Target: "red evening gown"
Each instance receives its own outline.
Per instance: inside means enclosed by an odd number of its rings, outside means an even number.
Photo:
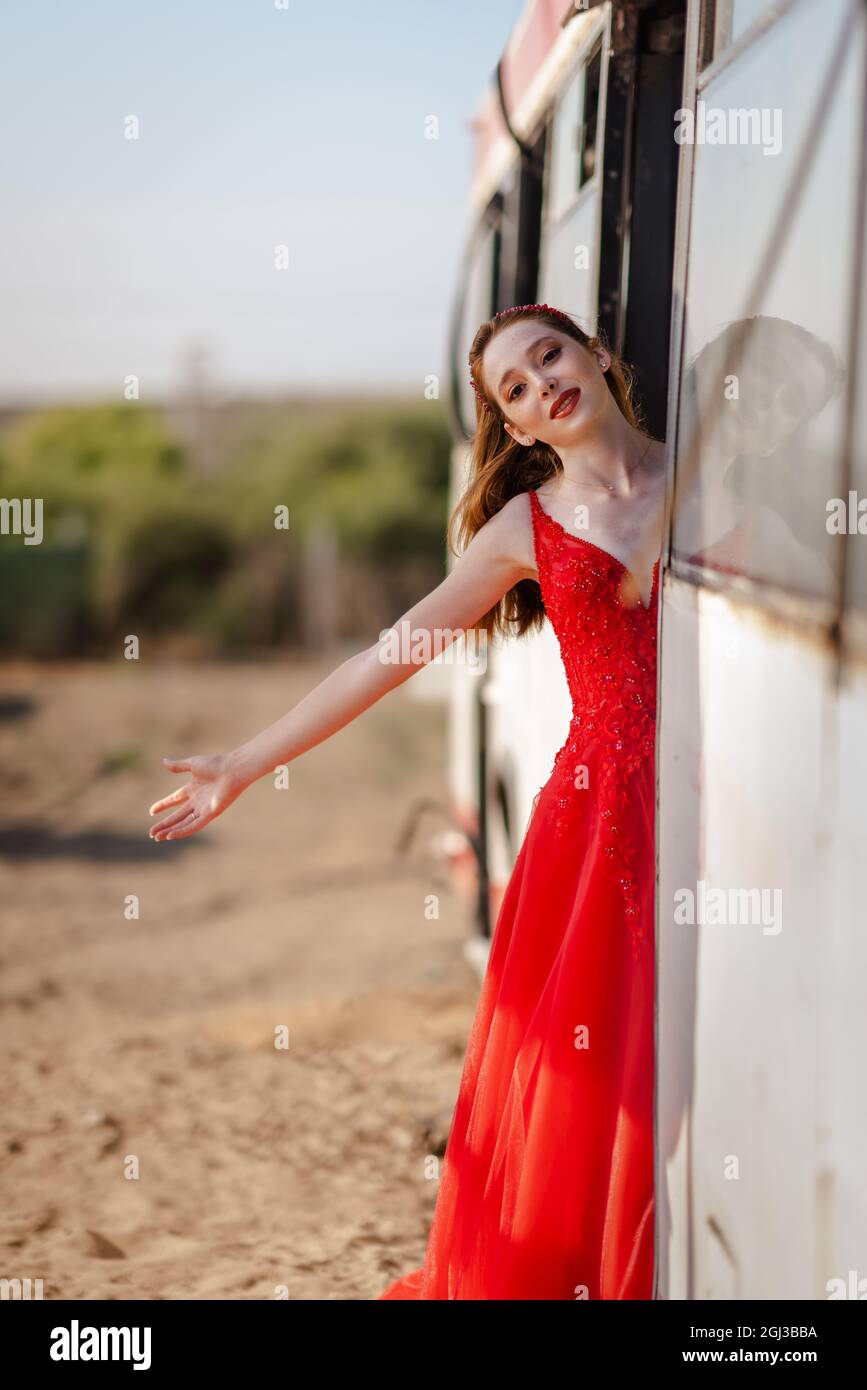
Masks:
[[[654,865],[656,650],[659,560],[654,565],[651,596],[646,607],[622,561],[559,525],[529,492],[540,592],[561,651],[574,710],[566,742],[556,755],[551,777],[539,792],[498,914],[448,1139],[423,1267],[391,1283],[380,1299],[649,1299],[653,1297]]]

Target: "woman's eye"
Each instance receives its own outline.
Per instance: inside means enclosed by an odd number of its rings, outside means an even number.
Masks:
[[[555,356],[559,354],[561,350],[560,346],[556,346],[547,350],[543,355],[542,361],[544,365],[552,354]],[[517,398],[514,392],[520,389],[520,385],[516,385],[509,393],[508,398],[510,402]]]

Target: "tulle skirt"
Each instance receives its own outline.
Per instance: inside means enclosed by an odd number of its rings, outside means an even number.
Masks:
[[[378,1297],[389,1299],[652,1299],[654,1230],[653,1131],[654,1026],[653,1013],[654,758],[649,757],[623,783],[615,833],[629,854],[631,899],[625,895],[623,862],[611,851],[612,836],[598,792],[575,789],[555,770],[536,802],[498,914],[440,1175],[437,1200],[423,1266],[398,1279]],[[634,947],[635,910],[647,936],[639,953]],[[590,788],[601,786],[590,757]]]

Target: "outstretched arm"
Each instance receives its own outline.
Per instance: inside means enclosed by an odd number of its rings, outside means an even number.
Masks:
[[[511,501],[479,530],[444,580],[394,624],[398,633],[409,632],[417,645],[416,652],[403,643],[398,646],[401,659],[393,660],[393,646],[381,640],[343,662],[280,719],[227,754],[164,760],[170,771],[190,773],[187,784],[150,807],[150,814],[171,813],[149,830],[153,839],[181,838],[193,834],[224,811],[252,782],[324,741],[405,680],[437,652],[450,644],[449,635],[466,629],[485,614],[519,580],[530,576],[521,556],[521,514]]]

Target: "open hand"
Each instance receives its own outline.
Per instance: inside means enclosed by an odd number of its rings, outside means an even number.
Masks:
[[[154,840],[183,838],[196,833],[222,813],[241,793],[247,785],[232,768],[226,755],[195,755],[185,758],[164,758],[163,762],[171,772],[189,772],[189,780],[176,791],[150,806],[150,815],[157,815],[172,808],[178,808],[150,828],[149,835]]]

